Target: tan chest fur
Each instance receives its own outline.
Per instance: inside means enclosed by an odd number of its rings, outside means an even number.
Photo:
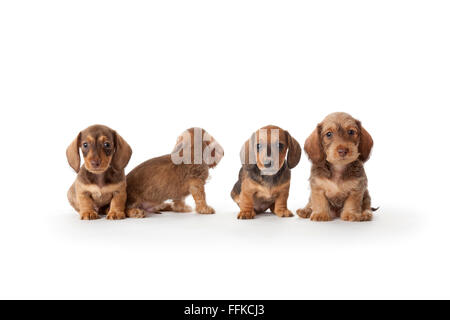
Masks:
[[[76,185],[77,192],[89,193],[96,204],[101,205],[105,205],[109,203],[114,195],[114,193],[118,192],[126,188],[125,182],[121,182],[116,184],[111,184],[104,186],[99,186],[95,184],[85,184],[78,182]]]
[[[275,186],[271,187],[259,184],[247,178],[246,182],[243,187],[248,188],[250,188],[247,190],[251,190],[254,195],[254,197],[268,201],[271,201],[275,199],[279,196],[281,192],[286,192],[289,188],[289,183],[285,183],[285,184],[279,186]]]
[[[319,188],[324,191],[327,198],[330,199],[346,199],[352,191],[360,189],[361,185],[361,181],[358,179],[345,180],[339,179],[316,178],[311,182],[312,188]]]

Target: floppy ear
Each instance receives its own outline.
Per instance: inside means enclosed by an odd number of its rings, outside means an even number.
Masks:
[[[317,163],[324,160],[325,156],[324,152],[323,151],[320,139],[321,131],[321,125],[319,124],[316,128],[306,140],[304,149],[313,163]]]
[[[301,156],[301,148],[298,142],[290,135],[288,131],[285,131],[287,137],[288,143],[288,153],[287,160],[288,168],[291,169],[295,167],[296,167],[300,160]]]
[[[373,140],[371,136],[367,131],[361,124],[358,120],[358,125],[360,129],[360,133],[359,152],[360,154],[359,159],[364,162],[365,162],[370,158],[370,154],[373,146]]]
[[[115,151],[112,160],[112,166],[117,169],[119,170],[123,170],[126,166],[128,163],[130,159],[132,154],[132,150],[131,148],[128,144],[118,133],[114,131],[114,139]]]
[[[256,164],[256,155],[254,150],[254,146],[256,138],[256,133],[253,133],[250,139],[245,142],[241,149],[240,154],[241,162],[243,165]]]
[[[69,165],[78,173],[80,169],[80,165],[81,159],[80,161],[79,147],[80,145],[81,131],[66,150],[66,155]]]

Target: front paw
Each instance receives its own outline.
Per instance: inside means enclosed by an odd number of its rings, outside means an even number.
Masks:
[[[94,220],[99,219],[99,216],[97,212],[93,210],[89,211],[84,211],[80,213],[80,216],[81,220]]]
[[[241,210],[237,218],[240,219],[244,220],[245,219],[254,219],[256,215],[255,212],[256,211],[250,210],[252,211],[247,211]]]
[[[275,210],[274,214],[275,213],[278,217],[292,217],[294,216],[292,212],[291,211],[287,209],[281,209],[283,210],[278,209],[280,210]]]
[[[215,210],[211,207],[207,205],[202,205],[204,206],[199,206],[196,208],[196,212],[200,214],[214,214],[215,212]]]
[[[331,219],[330,215],[328,213],[324,212],[320,212],[316,213],[314,211],[311,215],[310,219],[313,221],[322,222],[330,221]]]
[[[111,220],[118,220],[125,219],[126,217],[125,213],[122,211],[118,211],[110,210],[107,215],[106,218],[106,219]]]

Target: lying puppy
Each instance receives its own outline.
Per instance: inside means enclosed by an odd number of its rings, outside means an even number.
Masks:
[[[289,194],[291,173],[290,169],[294,168],[300,161],[301,153],[301,148],[298,142],[287,131],[275,126],[267,126],[257,131],[244,145],[241,151],[241,161],[243,165],[239,173],[239,180],[235,185],[231,193],[232,199],[237,203],[240,208],[238,219],[253,219],[257,213],[261,213],[269,209],[279,217],[289,217],[293,216],[292,212],[287,208],[287,202]],[[284,160],[287,154],[287,161]]]
[[[132,153],[132,150],[125,140],[116,132],[106,126],[98,125],[94,125],[80,132],[67,149],[66,153],[69,164],[78,174],[77,178],[71,187],[68,192],[68,199],[73,208],[79,213],[82,220],[87,220],[98,219],[100,214],[107,213],[107,219],[122,219],[126,217],[124,212],[126,201],[126,183],[124,169],[128,163]],[[81,148],[84,159],[84,164],[80,167],[80,158],[79,149]]]
[[[183,133],[178,139],[174,151],[170,154],[149,160],[139,165],[127,175],[127,189],[128,197],[126,213],[128,217],[143,218],[148,213],[157,213],[161,211],[188,212],[193,210],[186,205],[184,200],[190,193],[193,197],[196,205],[196,212],[202,214],[211,214],[215,213],[214,209],[207,205],[204,186],[209,175],[209,169],[215,167],[220,161],[224,154],[223,148],[202,128],[191,128]],[[166,200],[172,200],[172,203],[165,203]]]
[[[310,177],[311,193],[309,202],[305,208],[297,211],[298,215],[303,218],[310,218],[314,221],[328,221],[340,215],[341,219],[347,221],[367,221],[372,219],[372,213],[371,200],[367,187],[368,183],[363,164],[368,160],[373,145],[373,141],[369,133],[364,129],[359,121],[345,113],[334,113],[327,116],[316,128],[305,143],[305,150],[313,163]]]

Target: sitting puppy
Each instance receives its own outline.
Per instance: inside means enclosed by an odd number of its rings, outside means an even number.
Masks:
[[[132,153],[132,150],[125,140],[116,132],[106,126],[98,125],[94,125],[80,132],[67,149],[66,153],[69,164],[78,174],[74,183],[68,191],[68,198],[70,203],[73,207],[79,213],[82,220],[87,220],[98,219],[100,214],[107,213],[107,219],[122,219],[126,217],[124,212],[126,201],[126,183],[124,169],[128,163]],[[80,167],[80,158],[79,149],[81,148],[84,159],[84,164]]]
[[[293,216],[292,212],[287,208],[287,202],[289,194],[291,173],[290,169],[294,168],[300,161],[301,153],[301,148],[298,142],[287,131],[275,126],[267,126],[257,131],[244,145],[241,150],[241,157],[242,167],[239,173],[239,180],[235,185],[231,193],[232,199],[237,203],[240,208],[238,219],[253,219],[257,213],[261,213],[269,209],[279,217],[289,217]],[[285,159],[287,154],[287,162]]]
[[[202,128],[191,128],[183,133],[178,139],[174,150],[171,154],[148,160],[135,168],[127,176],[127,189],[128,197],[126,213],[128,217],[143,218],[148,213],[157,213],[163,211],[186,212],[193,211],[190,207],[186,205],[184,200],[190,193],[193,197],[196,205],[196,212],[202,214],[211,214],[215,213],[214,209],[207,205],[204,186],[209,175],[209,169],[215,167],[220,161],[224,155],[223,148]],[[165,203],[166,200],[172,200],[172,203]]]
[[[305,150],[312,162],[312,167],[310,180],[311,194],[309,202],[305,208],[297,211],[298,215],[303,218],[310,218],[314,221],[328,221],[339,215],[342,220],[349,221],[367,221],[372,219],[372,213],[371,200],[367,187],[368,183],[364,168],[364,164],[369,158],[373,143],[371,136],[362,126],[360,122],[346,113],[334,113],[327,116],[316,128],[305,143]]]

